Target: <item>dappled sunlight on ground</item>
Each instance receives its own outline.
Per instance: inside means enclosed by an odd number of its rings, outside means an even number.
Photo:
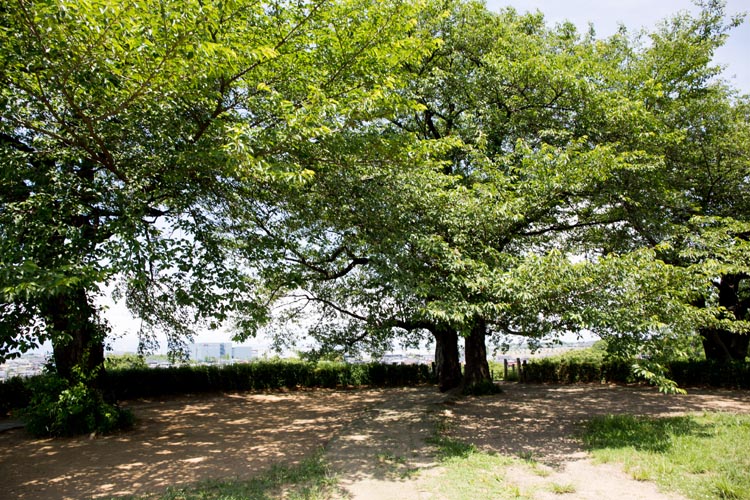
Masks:
[[[627,414],[659,416],[708,411],[750,412],[750,391],[693,390],[687,395],[662,395],[652,388],[599,385],[531,385],[503,383],[504,393],[492,396],[459,398],[438,392],[434,386],[343,391],[317,390],[263,394],[203,395],[129,403],[139,421],[134,431],[110,436],[37,440],[16,429],[0,433],[0,477],[3,481],[1,499],[30,499],[95,498],[151,492],[204,479],[250,479],[277,463],[295,464],[324,446],[331,470],[338,475],[341,498],[360,500],[395,498],[403,500],[440,499],[434,483],[445,470],[428,438],[435,435],[437,422],[444,422],[447,436],[477,445],[481,449],[525,459],[504,471],[505,477],[536,500],[560,497],[548,489],[552,483],[575,485],[575,498],[655,499],[678,498],[660,493],[654,484],[635,481],[613,465],[593,465],[575,437],[582,423],[596,415]]]
[[[710,390],[690,389],[687,395],[665,395],[650,387],[635,387],[589,384],[558,386],[552,385],[503,383],[504,393],[494,396],[465,398],[454,405],[447,406],[446,414],[452,424],[450,434],[459,439],[467,439],[486,449],[509,455],[528,457],[553,465],[585,455],[580,443],[575,437],[582,423],[597,415],[623,414],[659,416],[708,411],[729,411],[750,413],[750,393],[746,391]]]
[[[210,478],[249,478],[277,463],[295,463],[325,445],[342,427],[375,402],[378,391],[329,391],[321,390],[266,394],[239,394],[212,396],[201,395],[160,401],[146,401],[129,404],[139,421],[133,431],[112,436],[37,440],[29,438],[21,429],[0,433],[0,446],[3,450],[0,468],[5,498],[38,499],[96,497],[140,493]]]

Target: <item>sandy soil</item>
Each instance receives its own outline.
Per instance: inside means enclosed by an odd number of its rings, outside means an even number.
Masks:
[[[693,390],[687,396],[664,396],[649,388],[598,386],[554,386],[506,384],[503,395],[458,399],[439,393],[432,387],[346,391],[305,391],[267,394],[233,394],[135,402],[130,405],[140,422],[134,431],[113,436],[39,440],[28,437],[21,428],[0,433],[0,474],[3,499],[41,499],[92,498],[159,491],[165,487],[210,478],[250,478],[276,463],[294,463],[324,447],[328,461],[340,480],[342,498],[367,499],[397,498],[406,499],[441,498],[429,484],[442,473],[432,448],[425,442],[440,418],[448,423],[452,437],[474,442],[482,448],[510,455],[530,457],[549,470],[542,476],[523,466],[502,472],[531,498],[562,498],[549,492],[548,484],[574,484],[576,492],[569,498],[680,498],[660,494],[653,484],[635,481],[613,465],[593,465],[574,437],[579,423],[594,415],[614,413],[661,415],[698,411],[719,410],[750,413],[750,392]]]
[[[3,489],[0,497],[7,499],[67,499],[92,498],[158,491],[170,486],[212,478],[247,478],[268,469],[273,463],[295,463],[326,445],[343,427],[376,401],[379,391],[327,391],[321,390],[266,394],[236,394],[186,397],[166,400],[128,403],[139,421],[134,431],[115,435],[90,438],[30,439],[21,428],[0,434],[0,474]]]

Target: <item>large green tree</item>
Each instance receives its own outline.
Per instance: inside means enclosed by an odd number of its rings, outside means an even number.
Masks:
[[[101,369],[106,329],[94,302],[104,285],[118,283],[118,291],[150,330],[143,333],[148,344],[155,328],[167,332],[170,349],[179,349],[195,321],[222,320],[232,308],[253,306],[243,300],[254,278],[234,261],[233,248],[224,241],[227,205],[244,201],[236,194],[269,178],[292,186],[310,173],[286,154],[333,133],[352,109],[365,109],[388,84],[387,68],[418,49],[401,30],[408,25],[413,6],[396,2],[326,1],[120,1],[14,0],[0,6],[0,298],[0,359],[7,359],[50,339],[58,372],[69,378],[77,366],[86,372]]]
[[[709,62],[736,20],[725,23],[722,3],[708,2],[697,17],[679,15],[652,34],[650,45],[624,31],[604,40],[578,34],[572,25],[546,26],[542,15],[520,15],[511,9],[495,15],[476,3],[431,3],[418,26],[438,44],[419,61],[404,64],[392,91],[403,98],[405,106],[361,121],[337,142],[320,141],[307,159],[315,175],[307,186],[283,205],[263,205],[264,219],[274,221],[246,238],[255,247],[276,248],[264,268],[270,303],[289,292],[300,306],[316,305],[325,323],[312,331],[323,344],[345,346],[363,342],[378,350],[394,339],[419,341],[419,330],[433,335],[442,387],[459,385],[457,338],[466,337],[466,384],[488,379],[485,337],[517,334],[535,340],[590,328],[631,353],[647,349],[664,351],[675,335],[695,329],[697,317],[724,321],[721,306],[694,310],[712,277],[721,281],[720,266],[741,266],[742,232],[692,231],[701,220],[681,212],[706,180],[699,163],[677,161],[677,154],[698,159],[701,151],[732,158],[733,180],[725,195],[738,203],[743,197],[746,118],[726,88],[712,80],[720,73]],[[712,109],[715,123],[709,127],[703,114]],[[680,254],[679,263],[666,257]]]
[[[750,134],[747,97],[742,97],[720,80],[721,68],[711,63],[712,55],[742,18],[726,20],[723,2],[706,2],[699,16],[678,15],[664,22],[645,45],[639,38],[624,39],[611,60],[623,68],[618,79],[608,79],[615,92],[631,102],[638,119],[614,124],[602,121],[597,137],[615,137],[620,149],[628,148],[639,155],[638,167],[622,171],[602,183],[592,205],[616,223],[583,230],[580,235],[591,255],[624,256],[625,261],[640,253],[644,274],[653,283],[663,283],[660,294],[644,293],[644,299],[663,304],[661,313],[655,310],[651,327],[642,326],[643,335],[627,336],[627,322],[605,321],[601,333],[648,343],[665,335],[700,335],[707,358],[718,360],[744,360],[748,354],[748,231],[748,149]],[[633,351],[638,342],[622,342]],[[622,295],[632,301],[632,290]],[[630,274],[642,272],[635,265]]]
[[[435,340],[441,386],[447,389],[460,383],[457,340],[466,337],[466,383],[471,384],[489,378],[484,337],[493,330],[510,330],[518,303],[506,279],[528,252],[543,252],[552,246],[550,235],[569,228],[560,221],[574,217],[576,204],[609,169],[618,168],[620,157],[604,144],[587,145],[584,139],[592,111],[603,113],[593,96],[606,90],[587,83],[597,75],[592,39],[581,41],[571,26],[549,29],[540,15],[519,15],[511,9],[499,15],[488,12],[481,4],[456,2],[446,5],[435,3],[423,11],[418,29],[437,42],[434,48],[418,61],[403,64],[392,91],[404,100],[402,107],[382,111],[382,120],[364,120],[339,142],[317,142],[309,167],[316,173],[306,188],[259,217],[273,222],[253,235],[263,241],[275,241],[279,252],[268,259],[267,276],[275,298],[292,289],[302,304],[317,304],[326,318],[345,322],[340,330],[329,325],[314,331],[325,344],[367,342],[378,348],[400,331],[429,331]],[[327,157],[323,169],[315,162]],[[251,248],[267,246],[253,242]]]

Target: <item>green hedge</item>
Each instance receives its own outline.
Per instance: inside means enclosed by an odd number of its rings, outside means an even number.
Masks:
[[[352,386],[399,386],[433,382],[433,375],[428,365],[388,365],[375,363],[354,365],[339,363],[316,363],[270,361],[222,366],[188,366],[165,368],[111,370],[107,376],[107,385],[117,400],[178,394],[225,391],[265,390],[304,387],[317,387],[330,388]]]
[[[726,363],[720,363],[710,360],[694,360],[690,361],[676,361],[669,364],[670,377],[682,386],[706,386],[739,389],[750,389],[750,362],[737,361]]]
[[[630,368],[630,363],[622,362],[606,362],[557,360],[543,359],[532,360],[524,364],[522,381],[533,383],[554,383],[559,384],[600,382],[604,381],[625,383],[633,381]]]
[[[541,359],[529,361],[525,366],[523,381],[533,383],[553,383],[560,384],[602,382],[630,383],[635,381],[631,368],[631,362],[623,361],[605,361],[601,362]],[[669,377],[682,387],[708,386],[725,388],[746,389],[750,388],[750,362],[740,362],[721,363],[705,360],[691,360],[689,361],[674,361],[667,365]]]
[[[434,375],[429,365],[393,365],[376,363],[364,364],[353,364],[322,362],[318,363],[281,361],[259,361],[251,363],[220,366],[184,366],[164,368],[128,368],[108,371],[106,377],[107,394],[117,400],[206,392],[288,389],[303,387],[315,387],[328,388],[358,386],[403,386],[434,382]],[[14,378],[0,383],[0,415],[6,415],[10,410],[27,406],[31,396],[29,382],[45,376],[39,376],[28,379]]]

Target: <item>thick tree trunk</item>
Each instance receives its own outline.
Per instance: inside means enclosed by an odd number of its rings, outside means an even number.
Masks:
[[[60,376],[70,380],[74,380],[74,368],[79,367],[85,375],[94,377],[89,380],[94,387],[102,388],[101,383],[104,377],[104,334],[96,322],[96,311],[89,301],[86,292],[82,287],[65,294],[60,294],[49,300],[46,306],[46,316],[53,330],[53,354],[56,371]]]
[[[713,328],[702,328],[700,332],[705,354],[707,359],[723,362],[734,361],[744,361],[749,354],[748,350],[750,346],[750,336],[735,333],[723,329]],[[750,306],[750,299],[741,299],[739,291],[741,281],[749,276],[739,274],[723,275],[718,285],[719,293],[719,304],[734,315],[737,320],[747,319]]]
[[[435,359],[439,390],[444,392],[460,386],[462,381],[461,369],[458,348],[458,336],[455,330],[446,326],[439,326],[431,329],[431,331],[436,340]]]
[[[482,319],[475,321],[469,334],[465,339],[465,357],[466,361],[464,377],[464,385],[468,387],[479,383],[492,382],[492,378],[487,359],[487,353],[485,341],[486,331],[486,323]]]

